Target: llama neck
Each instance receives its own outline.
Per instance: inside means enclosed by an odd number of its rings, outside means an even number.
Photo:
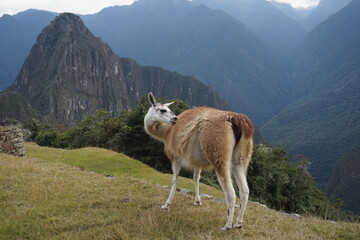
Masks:
[[[145,129],[150,135],[159,140],[163,142],[168,134],[168,133],[172,126],[170,123],[164,123],[157,121],[156,121],[149,123],[145,124]]]

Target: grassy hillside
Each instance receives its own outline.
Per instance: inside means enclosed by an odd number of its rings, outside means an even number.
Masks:
[[[202,207],[193,206],[193,195],[177,193],[170,211],[161,210],[160,206],[166,198],[169,189],[161,186],[170,182],[170,176],[159,173],[134,160],[117,153],[101,149],[91,148],[76,150],[63,150],[39,147],[32,144],[26,145],[27,156],[22,158],[0,154],[0,239],[7,239],[236,239],[240,238],[253,239],[360,239],[360,224],[355,224],[340,222],[334,223],[313,218],[304,217],[297,219],[279,214],[275,211],[266,209],[255,203],[250,202],[245,217],[245,226],[242,230],[234,229],[225,232],[219,231],[225,220],[226,208],[224,204],[204,199]],[[200,191],[222,198],[222,191],[202,185]],[[180,178],[180,188],[190,188],[191,180]],[[108,177],[104,174],[116,175],[116,177]]]

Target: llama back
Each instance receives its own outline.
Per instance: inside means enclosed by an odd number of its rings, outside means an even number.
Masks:
[[[172,157],[168,155],[183,155],[189,146],[191,147],[192,142],[199,132],[203,127],[203,123],[209,116],[208,108],[202,107],[196,107],[198,108],[189,109],[181,113],[178,117],[177,122],[172,128],[167,137],[167,146],[165,146],[165,151],[170,159]]]
[[[252,123],[245,115],[206,107],[198,107],[184,111],[178,117],[177,123],[173,126],[166,142],[168,143],[166,152],[169,151],[176,155],[181,155],[190,146],[194,136],[200,135],[202,139],[206,139],[210,141],[216,142],[219,136],[223,136],[223,142],[225,136],[226,141],[222,144],[237,145],[241,137],[245,137],[247,140],[252,139],[254,128]],[[235,143],[232,142],[233,136],[235,137]]]
[[[177,124],[173,127],[172,132],[173,132],[172,136],[176,136],[178,137],[171,140],[174,142],[181,142],[181,145],[184,146],[188,140],[189,136],[191,136],[197,131],[202,131],[204,128],[211,127],[213,131],[216,131],[215,127],[225,128],[228,129],[231,125],[235,135],[239,135],[239,141],[241,137],[245,137],[247,139],[252,139],[254,134],[254,126],[251,121],[246,115],[233,112],[224,111],[212,108],[204,107],[197,107],[185,111],[178,116]]]

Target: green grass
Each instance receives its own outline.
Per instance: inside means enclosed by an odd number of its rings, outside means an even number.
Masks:
[[[3,131],[13,130],[17,128],[14,126],[0,126],[0,132]]]
[[[144,180],[161,185],[169,185],[171,182],[172,174],[163,174],[138,161],[128,157],[125,155],[104,149],[90,147],[81,149],[69,150],[40,147],[35,144],[26,144],[26,154],[28,156],[44,160],[50,162],[64,163],[80,167],[89,171],[93,171],[98,173],[115,176],[130,177]],[[201,184],[201,188],[209,194],[219,197],[223,197],[223,193],[218,191],[215,189],[204,184]],[[178,186],[180,188],[193,189],[193,181],[186,178],[181,177]]]
[[[201,207],[193,206],[193,194],[184,194],[177,192],[170,212],[160,209],[168,194],[169,189],[162,186],[170,183],[171,176],[157,172],[138,162],[123,155],[106,150],[91,148],[75,150],[64,150],[39,147],[33,144],[26,144],[27,157],[17,157],[0,154],[0,239],[241,239],[360,239],[360,224],[341,222],[334,223],[309,217],[297,219],[281,215],[273,210],[266,209],[255,203],[250,202],[247,210],[243,229],[232,229],[225,232],[219,231],[226,219],[226,205],[204,199]],[[223,192],[207,186],[201,185],[201,192],[223,197]],[[181,178],[179,187],[192,189],[192,180]],[[106,177],[105,174],[110,174],[117,177]]]

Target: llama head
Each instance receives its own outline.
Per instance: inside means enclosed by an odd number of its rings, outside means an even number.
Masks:
[[[148,95],[149,102],[150,102],[152,106],[150,108],[148,112],[145,117],[145,121],[150,121],[152,122],[157,121],[165,123],[168,123],[175,124],[177,119],[176,115],[169,109],[169,107],[173,102],[163,104],[159,103],[156,102],[155,98],[151,92]]]

